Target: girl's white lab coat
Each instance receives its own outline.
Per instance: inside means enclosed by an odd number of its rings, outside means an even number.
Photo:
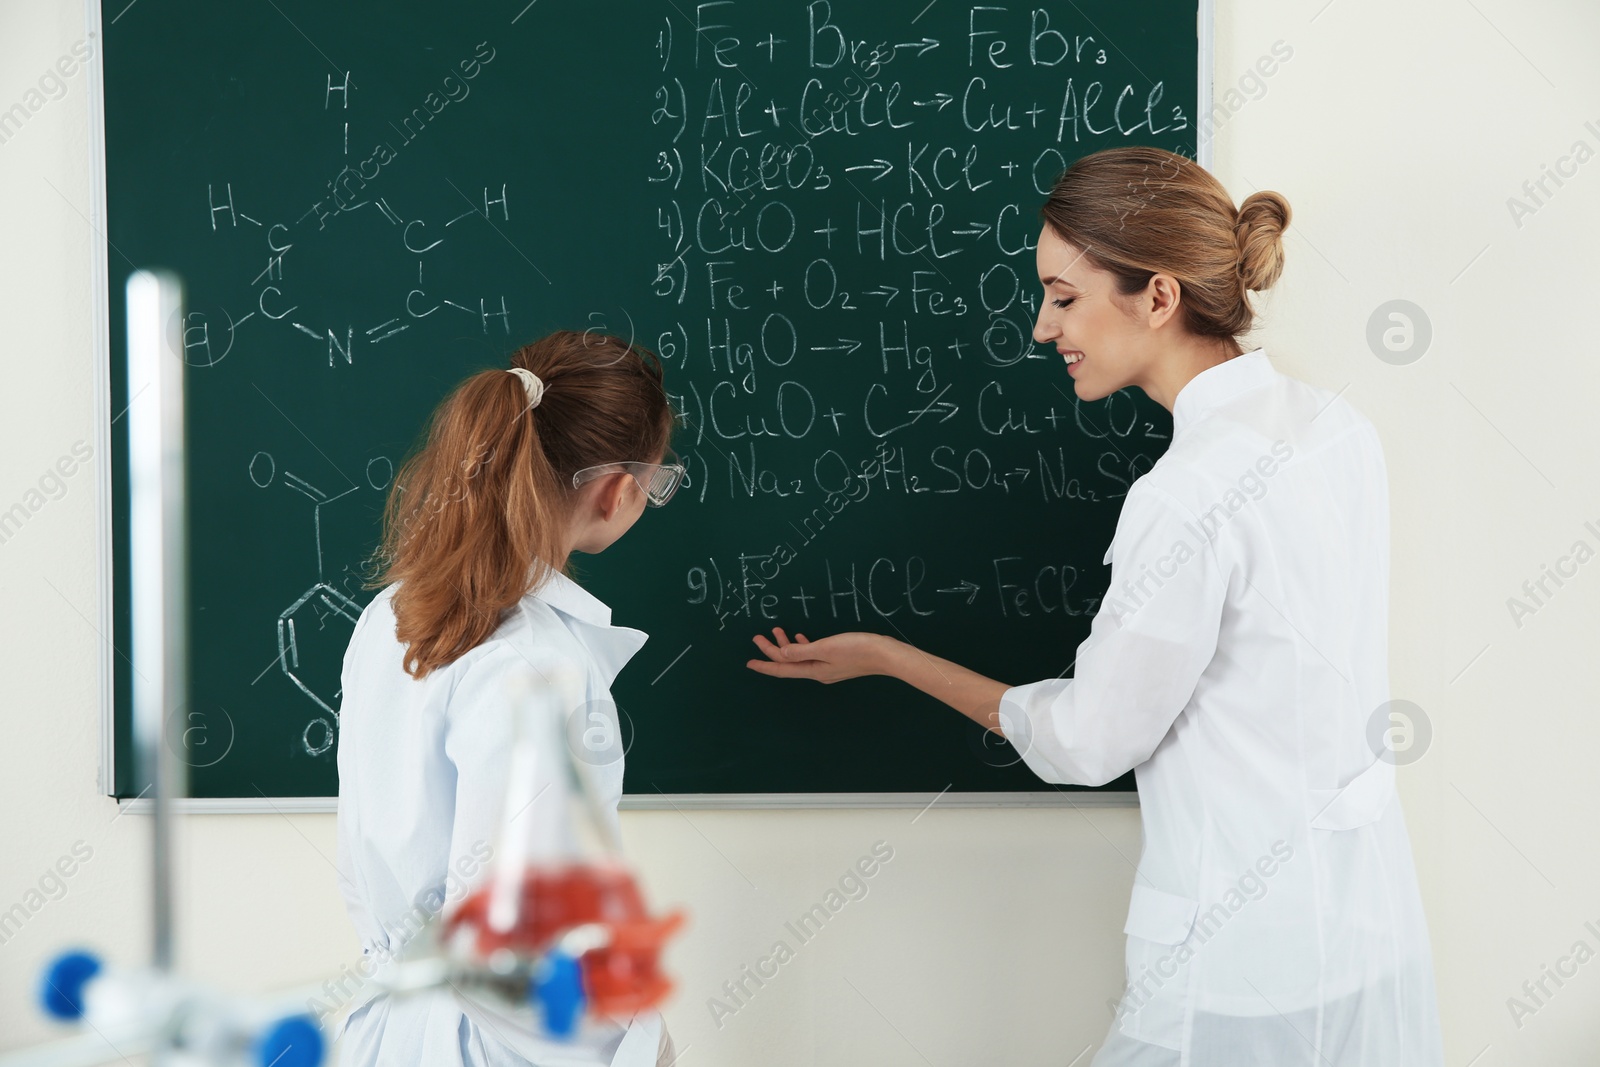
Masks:
[[[1134,769],[1145,836],[1126,921],[1126,984],[1115,1021],[1093,1067],[1438,1067],[1443,1064],[1429,941],[1386,735],[1390,728],[1387,641],[1389,558],[1388,486],[1380,441],[1372,425],[1344,400],[1278,372],[1259,348],[1199,373],[1175,397],[1171,448],[1127,492],[1110,550],[1111,584],[1075,659],[1075,677],[1012,687],[1001,698],[1002,721],[1031,769],[1048,782],[1098,786]]]
[[[357,622],[343,663],[338,766],[340,781],[337,830],[339,883],[368,961],[396,957],[425,918],[449,911],[487,876],[487,863],[499,848],[514,726],[503,688],[508,674],[562,658],[586,677],[585,707],[610,700],[609,684],[648,638],[642,631],[611,625],[609,607],[558,572],[520,602],[487,641],[419,681],[403,672],[404,646],[396,639],[391,586],[378,594]],[[627,1028],[602,1026],[584,1042],[559,1044],[536,1038],[531,1010],[500,1016],[489,1003],[450,991],[400,998],[374,994],[358,975],[340,990],[351,1010],[342,1029],[339,1063],[348,1067],[472,1067],[533,1064],[614,1064],[619,1067],[654,1066],[662,1030],[659,1014],[642,1014]],[[578,804],[567,797],[566,777],[545,745],[553,761],[539,768],[539,781],[557,783],[534,803],[518,826],[533,819],[532,839],[552,849],[571,845]],[[623,775],[621,756],[596,768],[603,810],[615,829]]]

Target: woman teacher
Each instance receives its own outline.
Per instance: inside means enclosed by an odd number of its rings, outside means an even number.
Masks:
[[[1389,526],[1386,466],[1373,425],[1341,397],[1278,372],[1260,346],[1247,352],[1238,341],[1254,318],[1246,293],[1268,289],[1281,274],[1289,204],[1275,192],[1255,192],[1237,209],[1219,181],[1190,160],[1156,148],[1126,146],[1083,157],[1060,176],[1045,205],[1036,261],[1044,293],[1033,337],[1062,354],[1079,399],[1093,402],[1133,385],[1173,412],[1171,447],[1127,492],[1109,551],[1110,587],[1075,658],[1075,677],[1009,686],[879,633],[757,638],[759,673],[829,682],[870,675],[895,676],[1006,736],[1037,776],[1051,783],[1098,786],[1134,770],[1145,839],[1127,914],[1126,986],[1115,1022],[1092,1067],[1352,1067],[1369,1064],[1440,1067],[1442,1056],[1430,947],[1391,758],[1380,741],[1387,729]]]

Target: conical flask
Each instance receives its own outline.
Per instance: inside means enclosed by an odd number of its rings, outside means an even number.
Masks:
[[[569,662],[539,663],[508,677],[506,700],[515,721],[499,846],[486,882],[446,921],[449,942],[499,974],[526,974],[536,1007],[550,1035],[574,1034],[583,1014],[622,1021],[657,1004],[671,991],[671,983],[659,970],[659,949],[685,920],[680,911],[655,919],[647,911],[634,874],[622,855],[612,815],[599,797],[594,764],[571,751],[582,739],[583,678]]]

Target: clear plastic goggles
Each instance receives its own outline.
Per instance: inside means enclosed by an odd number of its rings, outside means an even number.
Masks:
[[[686,469],[673,453],[669,452],[667,458],[672,461],[658,464],[635,461],[621,461],[595,465],[581,469],[573,475],[572,484],[576,488],[605,474],[624,471],[633,475],[646,495],[648,504],[655,507],[663,506],[672,496],[685,479]]]

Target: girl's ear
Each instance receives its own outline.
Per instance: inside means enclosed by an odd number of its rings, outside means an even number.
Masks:
[[[625,502],[629,483],[634,481],[632,475],[623,470],[598,478],[597,501],[602,520],[609,522],[622,508]]]

